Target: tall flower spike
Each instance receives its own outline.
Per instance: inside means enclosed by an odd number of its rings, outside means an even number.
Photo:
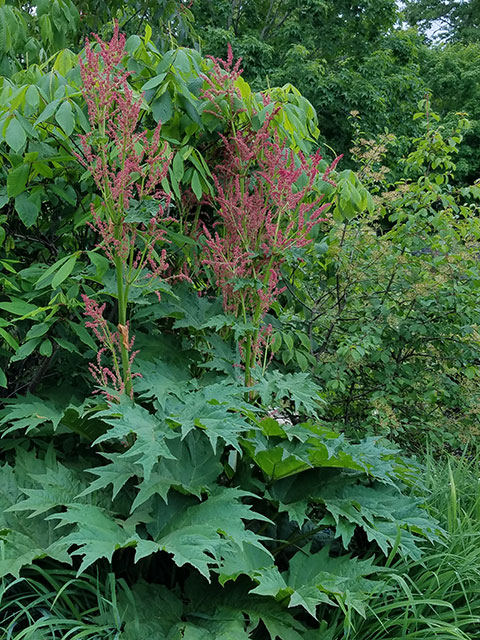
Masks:
[[[230,47],[226,63],[216,59],[207,79],[207,87],[202,96],[211,102],[213,112],[224,120],[224,126],[222,159],[215,169],[214,178],[216,194],[212,202],[217,211],[218,221],[213,228],[204,227],[205,245],[203,263],[212,269],[218,286],[222,293],[224,308],[254,325],[255,331],[240,348],[246,363],[246,381],[250,383],[248,369],[255,361],[265,360],[262,352],[266,347],[270,330],[262,326],[263,318],[284,289],[280,285],[280,269],[288,251],[304,247],[312,241],[311,232],[316,225],[327,221],[325,213],[329,206],[315,187],[322,174],[319,168],[321,157],[318,153],[307,159],[302,153],[294,154],[272,129],[271,124],[281,107],[274,107],[257,132],[243,123],[241,130],[233,124],[239,111],[235,109],[236,81],[240,73],[239,63],[234,64]],[[329,175],[338,162],[339,158],[323,174],[323,180],[330,181]],[[225,100],[229,106],[230,114],[223,112],[219,104]],[[271,97],[265,97],[264,106],[271,103]]]
[[[89,224],[100,236],[100,246],[115,268],[117,289],[116,296],[118,310],[117,331],[110,334],[107,324],[101,320],[100,307],[94,309],[92,301],[85,300],[87,314],[91,319],[87,323],[101,343],[99,361],[90,368],[97,382],[103,386],[109,381],[117,393],[132,394],[131,355],[133,340],[125,337],[128,333],[127,311],[129,290],[135,284],[155,289],[155,282],[164,277],[168,266],[166,250],[158,246],[166,242],[166,223],[172,219],[168,215],[170,199],[160,186],[167,174],[172,155],[169,151],[167,142],[162,142],[160,122],[151,136],[144,130],[139,130],[141,98],[135,95],[128,81],[130,73],[121,66],[125,53],[125,38],[116,25],[110,42],[104,42],[96,35],[94,47],[87,39],[84,58],[80,63],[83,95],[87,104],[91,131],[80,138],[83,153],[76,156],[90,172],[101,195],[103,206],[98,210],[91,206],[92,218]],[[145,224],[129,221],[128,214],[133,198],[141,200],[146,197],[158,200],[157,213]],[[109,352],[113,363],[110,369],[100,364],[101,356]]]

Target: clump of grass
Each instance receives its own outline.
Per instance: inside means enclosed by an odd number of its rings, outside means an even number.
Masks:
[[[373,640],[471,640],[480,638],[480,455],[472,460],[451,458],[441,461],[434,460],[432,456],[427,456],[426,471],[426,485],[430,492],[429,509],[448,533],[442,545],[426,547],[420,561],[398,560],[390,566],[389,571],[384,577],[388,585],[388,589],[371,597],[365,618],[354,617],[346,629],[340,615],[331,621],[330,628],[335,628],[332,638],[338,639]]]
[[[0,639],[8,640],[116,640],[121,638],[121,616],[117,607],[115,580],[113,574],[108,576],[106,582],[102,583],[94,577],[85,574],[77,578],[75,571],[50,566],[43,568],[39,566],[33,566],[16,579],[3,578],[0,582]]]

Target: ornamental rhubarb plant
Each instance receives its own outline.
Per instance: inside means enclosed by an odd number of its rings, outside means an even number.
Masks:
[[[319,180],[332,182],[328,175],[336,168],[339,157],[326,169],[320,169],[322,157],[318,152],[309,157],[288,147],[286,142],[280,140],[278,133],[272,134],[270,126],[278,111],[273,107],[259,130],[255,131],[251,124],[239,126],[239,116],[244,110],[235,110],[235,97],[241,97],[234,84],[239,75],[239,62],[234,64],[230,46],[227,62],[215,59],[202,96],[213,104],[209,112],[224,120],[223,159],[216,167],[213,177],[216,193],[212,200],[219,218],[211,230],[204,224],[205,244],[203,263],[212,268],[218,288],[222,291],[224,309],[240,319],[246,328],[245,335],[239,346],[245,369],[245,380],[247,387],[253,385],[252,368],[260,365],[265,372],[268,359],[268,350],[272,327],[263,323],[264,317],[284,289],[281,285],[281,267],[290,252],[303,248],[313,240],[310,233],[315,226],[329,220],[325,215],[330,204],[324,202],[324,195],[318,191]],[[264,106],[270,104],[269,96],[264,96]]]
[[[104,386],[110,381],[118,394],[133,395],[131,364],[134,356],[132,352],[133,339],[129,334],[128,312],[129,292],[133,286],[144,286],[163,277],[168,267],[166,249],[160,247],[165,241],[165,223],[173,219],[168,214],[170,199],[160,186],[167,174],[172,155],[167,143],[160,140],[161,123],[157,126],[152,135],[146,130],[139,130],[141,98],[135,96],[128,82],[129,73],[120,66],[125,53],[125,38],[116,25],[110,42],[103,42],[98,36],[94,36],[98,46],[94,48],[87,38],[84,60],[80,60],[83,95],[87,104],[91,131],[80,138],[83,153],[76,156],[91,174],[102,197],[101,207],[91,206],[92,219],[88,224],[100,237],[99,245],[115,268],[117,293],[117,332],[110,332],[103,316],[105,305],[99,306],[85,297],[86,315],[91,318],[87,325],[93,329],[101,344],[96,363],[91,366],[92,374],[99,385]],[[148,220],[129,213],[134,198],[140,200],[149,199]],[[104,352],[109,352],[114,369],[102,365],[101,359]]]

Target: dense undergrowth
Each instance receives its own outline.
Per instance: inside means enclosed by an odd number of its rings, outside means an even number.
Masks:
[[[424,466],[412,457],[430,443],[437,458],[445,447],[471,446],[477,433],[478,297],[478,187],[451,187],[456,153],[467,123],[461,119],[450,132],[425,103],[418,115],[425,127],[405,162],[405,181],[389,185],[380,146],[357,152],[364,169],[359,176],[342,168],[341,157],[322,157],[315,109],[292,85],[253,93],[229,49],[227,61],[203,58],[197,51],[178,47],[159,52],[147,29],[125,40],[115,27],[111,40],[87,42],[79,58],[69,50],[1,79],[2,234],[0,326],[4,407],[1,412],[0,627],[6,638],[233,639],[404,637],[467,637],[476,631],[478,494],[458,485],[471,474],[463,467]]]

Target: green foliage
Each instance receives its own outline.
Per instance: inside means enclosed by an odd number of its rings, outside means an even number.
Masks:
[[[418,61],[422,41],[413,33],[392,29],[398,17],[398,5],[390,0],[353,2],[313,1],[301,5],[287,0],[264,2],[252,0],[237,7],[228,2],[213,3],[206,1],[193,3],[192,9],[205,52],[222,55],[229,41],[235,53],[242,58],[246,76],[256,86],[264,86],[265,82],[281,85],[293,83],[317,110],[322,139],[338,153],[349,153],[352,132],[345,122],[349,110],[361,110],[369,135],[379,134],[387,127],[400,135],[413,135],[410,113],[427,89],[427,84],[419,72]]]
[[[380,213],[362,215],[342,221],[333,229],[327,242],[319,243],[302,270],[292,270],[283,325],[288,322],[294,342],[280,346],[277,355],[289,368],[291,360],[284,355],[300,350],[305,360],[314,371],[325,402],[321,416],[350,432],[388,434],[413,448],[432,436],[440,447],[446,439],[452,443],[476,437],[478,432],[476,368],[479,356],[478,327],[478,187],[454,189],[451,184],[455,168],[453,158],[459,148],[466,122],[461,119],[454,131],[439,123],[436,113],[417,113],[417,122],[424,122],[424,135],[415,140],[415,146],[403,163],[406,178],[388,190],[384,172],[364,172],[380,195],[374,197]],[[367,164],[375,157],[370,149],[364,157]]]
[[[392,564],[388,580],[389,588],[383,594],[377,593],[370,599],[366,617],[362,619],[355,614],[352,623],[353,633],[350,637],[358,638],[393,639],[408,637],[431,639],[433,631],[436,637],[448,639],[463,639],[474,638],[478,630],[479,584],[480,558],[478,549],[479,523],[479,499],[477,473],[478,457],[445,460],[439,461],[428,455],[427,483],[432,493],[428,507],[451,533],[445,545],[426,549],[421,561],[399,561]],[[339,620],[333,637],[343,637],[343,621]]]
[[[183,44],[191,44],[193,37],[192,23],[193,15],[182,1],[163,1],[153,4],[147,0],[138,0],[127,5],[117,0],[81,0],[40,0],[29,2],[17,0],[8,0],[0,5],[0,72],[2,76],[10,77],[29,65],[44,65],[53,62],[54,68],[63,74],[71,68],[72,51],[78,50],[85,38],[102,25],[106,28],[116,19],[129,36],[138,33],[148,24],[149,39],[166,49],[177,41]],[[63,106],[59,118],[69,120],[68,106]],[[31,101],[39,100],[34,91],[29,91]]]
[[[477,0],[467,0],[461,3],[450,0],[406,0],[404,14],[411,25],[418,25],[420,31],[432,39],[467,42],[474,42],[479,40],[480,34],[479,12],[480,6]],[[428,32],[433,30],[433,34]]]
[[[74,640],[86,639],[91,640],[100,639],[105,640],[117,637],[121,627],[123,610],[118,606],[116,590],[121,586],[115,582],[113,574],[108,575],[104,583],[91,576],[76,577],[73,571],[48,564],[43,568],[32,566],[21,578],[15,579],[2,578],[0,589],[0,630],[5,636],[13,639],[44,640],[55,637],[68,637]],[[102,618],[109,620],[103,624]]]
[[[255,92],[241,76],[233,79],[232,101],[205,93],[214,62],[170,40],[154,44],[152,27],[146,25],[144,35],[130,34],[120,68],[129,70],[128,86],[141,103],[141,125],[149,141],[158,124],[172,160],[162,185],[161,205],[170,207],[164,223],[166,277],[157,287],[120,287],[111,261],[100,252],[90,221],[90,205],[102,214],[111,191],[98,196],[91,176],[78,162],[79,136],[90,129],[76,54],[65,49],[28,65],[13,40],[7,58],[16,69],[2,75],[0,112],[1,240],[0,354],[6,400],[1,412],[0,609],[8,637],[127,638],[294,640],[334,636],[331,621],[338,617],[347,635],[357,617],[368,616],[369,601],[393,587],[384,570],[399,558],[418,563],[425,544],[440,545],[446,533],[425,509],[420,467],[380,435],[391,436],[396,424],[383,425],[369,405],[382,399],[402,418],[401,438],[419,439],[416,427],[431,406],[448,402],[450,419],[465,397],[457,382],[477,358],[475,290],[478,279],[472,248],[479,232],[469,201],[478,195],[475,187],[458,192],[450,184],[459,137],[429,125],[406,160],[410,181],[375,201],[352,170],[333,171],[315,181],[308,199],[325,195],[330,226],[316,227],[312,243],[285,255],[282,278],[287,290],[269,310],[276,359],[244,384],[241,341],[253,326],[223,310],[218,287],[201,264],[202,230],[221,230],[214,174],[231,129],[265,134],[287,146],[295,163],[319,146],[318,120],[313,105],[290,84]],[[96,359],[97,344],[85,327],[82,294],[100,305],[107,325],[124,341],[134,334],[140,354],[132,365],[134,393],[92,395],[87,365]],[[342,17],[332,3],[312,4],[305,42],[314,47],[319,23],[342,54],[360,23],[372,48],[395,18],[394,2],[342,4],[349,26],[340,40]],[[15,9],[27,14],[25,30],[43,26],[49,54],[73,35],[57,21],[50,37],[48,17],[61,2]],[[130,229],[145,231],[160,202],[138,196],[122,214]],[[288,10],[281,26],[271,14],[262,27],[281,43],[280,27],[294,31],[305,12],[295,4],[273,3],[270,10]],[[180,36],[180,14],[190,21],[185,6],[164,4],[155,9],[146,5],[143,20],[159,20]],[[141,1],[124,10],[114,2],[109,9],[132,26],[144,6]],[[238,28],[250,14],[261,19],[258,2],[239,7]],[[85,25],[99,2],[85,4]],[[259,177],[248,163],[244,176],[254,183]],[[433,364],[424,372],[426,343]],[[301,189],[305,174],[299,173],[295,189]],[[101,141],[105,155],[116,150]],[[285,211],[287,227],[295,212]]]
[[[478,86],[478,79],[480,71],[480,44],[475,40],[468,44],[462,44],[454,43],[443,46],[424,50],[421,60],[421,71],[433,94],[432,99],[432,106],[449,126],[454,126],[458,119],[458,113],[465,113],[470,123],[470,128],[466,132],[456,160],[457,168],[457,181],[468,185],[477,180],[480,173],[480,160],[478,152],[480,129],[480,120]]]

